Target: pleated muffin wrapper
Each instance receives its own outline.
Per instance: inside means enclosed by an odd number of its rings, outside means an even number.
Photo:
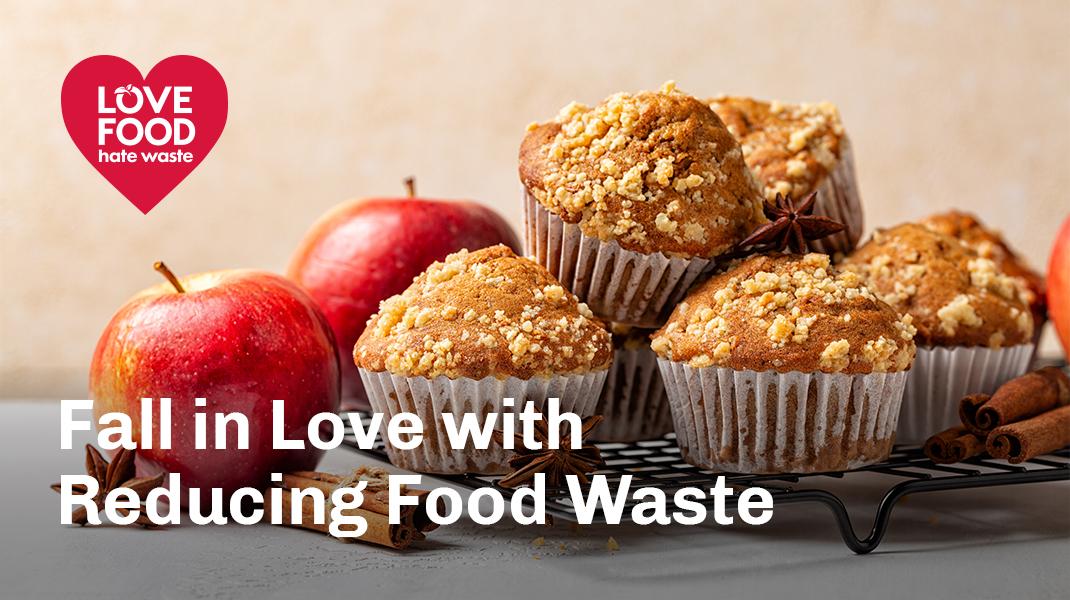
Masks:
[[[811,250],[834,256],[839,253],[846,255],[855,248],[863,230],[863,211],[856,177],[852,149],[847,137],[841,139],[841,155],[834,168],[830,170],[818,187],[813,214],[829,217],[845,225],[844,231],[820,239],[807,242]]]
[[[918,347],[908,380],[899,422],[898,444],[923,444],[928,437],[953,426],[961,425],[958,409],[961,400],[965,395],[981,393],[991,394],[1005,382],[1025,373],[1029,367],[1034,347],[1032,343],[996,349],[984,347]]]
[[[617,348],[594,414],[602,414],[605,420],[591,433],[591,438],[598,441],[627,442],[660,438],[673,430],[673,423],[667,397],[658,366],[656,354],[645,344],[635,348]]]
[[[584,417],[593,414],[608,370],[602,370],[583,374],[540,377],[524,380],[513,377],[501,379],[491,376],[478,380],[467,378],[450,379],[444,376],[432,378],[403,376],[359,369],[373,410],[383,414],[384,424],[396,414],[406,412],[418,415],[423,423],[424,438],[421,444],[410,450],[397,449],[386,440],[386,450],[391,464],[415,472],[446,474],[502,474],[510,471],[507,463],[513,452],[494,442],[485,450],[473,448],[455,449],[450,444],[442,415],[450,412],[458,424],[467,412],[481,414],[480,428],[489,412],[520,414],[528,400],[541,410],[547,398],[559,398],[560,412],[572,412]],[[503,398],[514,398],[513,406],[505,407]],[[493,428],[500,429],[501,416]]]
[[[700,468],[739,473],[808,473],[847,470],[882,461],[888,457],[894,441],[907,372],[860,374],[839,374],[736,370],[720,367],[694,368],[685,363],[658,358],[668,395],[678,444],[684,460]]]
[[[671,257],[661,253],[646,254],[623,249],[616,241],[605,241],[584,234],[578,224],[567,223],[549,211],[529,192],[525,189],[525,230],[526,252],[547,269],[568,289],[601,318],[630,326],[652,328],[660,326],[673,308],[683,299],[691,285],[716,266],[713,259]]]

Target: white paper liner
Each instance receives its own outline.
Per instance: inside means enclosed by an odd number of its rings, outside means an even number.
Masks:
[[[567,223],[547,210],[525,189],[525,230],[526,252],[547,269],[599,317],[622,324],[653,329],[661,325],[670,310],[683,299],[691,285],[702,275],[716,267],[713,259],[670,257],[662,253],[646,254],[623,249],[615,240],[607,242],[583,234],[578,224]]]
[[[922,444],[930,436],[961,423],[958,412],[960,400],[966,395],[978,393],[993,393],[1002,383],[1027,372],[1033,351],[1032,343],[997,349],[982,347],[918,347],[915,359],[908,378],[900,418],[897,442],[903,444]]]
[[[660,438],[673,430],[673,422],[665,390],[658,368],[656,355],[645,344],[635,348],[617,348],[600,398],[594,412],[603,415],[605,419],[591,434],[591,439],[601,441],[627,442]]]
[[[430,379],[422,377],[409,377],[360,369],[360,374],[374,411],[383,414],[384,426],[394,414],[405,412],[417,414],[423,422],[424,440],[413,450],[396,449],[386,442],[386,449],[392,465],[416,472],[448,474],[468,473],[499,474],[509,471],[507,460],[514,453],[493,442],[486,450],[472,448],[457,450],[452,448],[441,415],[448,412],[453,414],[458,424],[466,412],[482,414],[511,412],[520,413],[528,400],[541,410],[547,398],[559,398],[561,412],[573,412],[583,417],[593,414],[607,371],[603,370],[582,374],[523,380],[513,377],[502,380],[491,376],[478,380],[465,378],[453,379],[441,376]],[[514,398],[513,407],[504,407],[503,398]]]
[[[862,374],[789,373],[741,371],[720,367],[693,368],[684,363],[658,358],[659,364],[669,398],[677,439],[683,458],[693,465],[712,470],[745,473],[803,473],[847,470],[887,459],[893,443],[907,372]]]
[[[811,250],[832,255],[839,253],[848,254],[855,248],[863,230],[863,213],[854,166],[853,154],[849,140],[845,135],[841,140],[841,155],[835,166],[819,184],[813,214],[829,217],[845,225],[844,231],[807,243]]]

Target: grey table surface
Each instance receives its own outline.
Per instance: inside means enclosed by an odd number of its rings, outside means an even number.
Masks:
[[[339,542],[320,534],[269,525],[202,527],[184,525],[157,532],[115,527],[83,528],[59,525],[59,498],[47,487],[63,473],[81,473],[84,452],[59,450],[59,403],[0,401],[0,464],[4,485],[0,530],[0,598],[529,598],[579,597],[584,598],[769,598],[790,594],[792,598],[1065,598],[1070,591],[1070,482],[935,493],[911,497],[896,509],[887,538],[874,555],[854,556],[842,543],[826,510],[816,506],[784,506],[767,526],[572,527],[563,523],[544,527],[482,526],[466,521],[434,531],[426,541],[404,553]],[[883,489],[879,481],[850,479],[836,488],[851,499],[856,529],[869,529],[874,504]],[[369,459],[340,448],[327,454],[320,469],[342,473]],[[610,535],[620,543],[619,552],[606,549]]]

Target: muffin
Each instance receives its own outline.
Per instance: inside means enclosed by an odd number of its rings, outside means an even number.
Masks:
[[[751,473],[803,473],[846,470],[886,459],[892,447],[904,384],[915,350],[910,317],[903,317],[864,286],[858,274],[836,271],[826,254],[813,253],[804,255],[769,254],[753,256],[716,275],[692,291],[651,341],[667,390],[677,438],[684,460],[706,469]]]
[[[959,240],[976,252],[980,257],[990,259],[1007,275],[1020,278],[1024,281],[1025,299],[1029,305],[1034,321],[1034,345],[1037,341],[1047,317],[1045,284],[1043,276],[1031,268],[1006,242],[998,232],[987,227],[971,214],[955,210],[926,217],[920,222],[930,229]]]
[[[591,434],[592,439],[601,441],[628,442],[659,438],[672,431],[672,418],[664,388],[658,369],[657,358],[650,348],[650,338],[651,330],[634,328],[617,324],[610,324],[615,354],[594,413],[603,415],[604,420]]]
[[[901,313],[911,316],[917,331],[918,355],[908,380],[899,429],[901,443],[922,443],[929,436],[958,423],[958,403],[964,395],[978,393],[991,393],[1004,382],[1026,372],[1032,351],[1033,320],[1026,300],[1022,280],[1004,274],[992,259],[984,258],[957,240],[918,224],[907,223],[879,232],[843,261],[842,267],[860,274],[875,293]]]
[[[441,415],[452,412],[458,423],[466,411],[478,414],[520,412],[527,401],[541,409],[547,397],[559,398],[561,410],[585,416],[592,414],[613,354],[610,334],[595,316],[541,266],[515,255],[507,246],[500,245],[472,252],[461,251],[429,266],[405,291],[382,302],[354,347],[354,358],[373,408],[387,419],[400,412],[416,413],[423,422],[425,439],[417,449],[405,450],[386,445],[389,457],[394,465],[419,472],[495,474],[505,472],[510,453],[494,442],[487,450],[469,448],[457,450],[450,447]],[[505,406],[504,398],[516,399],[513,406]]]
[[[699,277],[713,269],[717,257],[731,249],[765,219],[757,180],[746,166],[739,144],[708,105],[683,93],[669,82],[659,92],[617,93],[592,108],[575,102],[565,107],[553,121],[530,125],[519,152],[519,174],[525,190],[527,252],[554,274],[596,314],[608,320],[638,327],[656,327]]]
[[[808,104],[787,104],[774,101],[768,102],[742,97],[721,96],[710,100],[710,105],[741,144],[747,165],[755,172],[763,188],[765,198],[772,202],[778,193],[800,199],[814,191],[818,192],[813,214],[829,217],[845,225],[844,231],[809,243],[812,250],[832,255],[849,253],[856,245],[863,231],[863,215],[850,144],[841,122],[837,108],[830,103]]]

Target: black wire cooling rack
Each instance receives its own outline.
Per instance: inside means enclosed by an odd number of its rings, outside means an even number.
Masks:
[[[725,475],[726,483],[738,490],[753,486],[765,488],[772,494],[775,505],[817,503],[826,506],[833,516],[844,543],[855,553],[864,554],[872,551],[880,544],[889,526],[891,513],[897,502],[909,495],[927,492],[1070,480],[1070,447],[1015,465],[999,460],[977,457],[951,465],[938,465],[927,459],[918,447],[897,446],[887,461],[851,471],[810,474],[747,475],[712,472],[695,467],[683,461],[673,433],[663,438],[632,443],[597,443],[608,468],[597,472],[606,475],[612,490],[623,475],[633,475],[632,487],[658,487],[671,497],[676,490],[685,487],[710,488],[719,475]],[[854,529],[844,501],[828,488],[831,481],[848,479],[865,473],[878,475],[887,481],[888,487],[877,506],[871,529],[866,537],[860,538]],[[433,475],[432,477],[471,489],[497,487],[507,499],[514,491],[496,485],[500,477],[477,475]],[[547,490],[546,513],[574,523],[578,518],[567,492]],[[345,443],[348,447],[381,460],[388,461],[382,438],[377,439],[373,450],[359,450],[351,431],[346,431]],[[735,509],[736,492],[727,500],[726,509]],[[624,513],[626,519],[636,501],[630,498]],[[708,496],[702,503],[711,508],[715,500]]]

